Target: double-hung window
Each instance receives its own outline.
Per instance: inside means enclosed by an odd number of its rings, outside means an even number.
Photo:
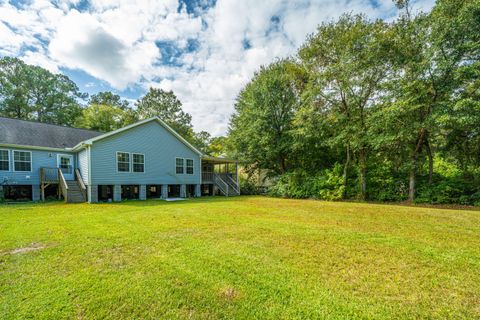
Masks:
[[[8,150],[0,149],[0,171],[8,171],[10,170],[9,165],[10,163],[9,152]]]
[[[176,174],[183,174],[184,172],[184,159],[182,158],[176,158]]]
[[[186,159],[186,173],[189,174],[193,174],[194,170],[193,159]]]
[[[18,151],[14,150],[13,152],[14,164],[14,171],[27,172],[31,172],[32,160],[31,152],[29,151]]]
[[[133,172],[144,172],[145,168],[145,157],[143,154],[139,154],[133,153],[132,154]]]
[[[120,172],[130,172],[130,154],[126,152],[117,152],[117,171]]]

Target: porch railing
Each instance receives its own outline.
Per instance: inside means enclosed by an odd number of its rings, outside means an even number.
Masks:
[[[68,185],[65,179],[61,170],[62,169],[56,169],[58,170],[59,182],[60,189],[64,198],[65,202],[68,202]]]
[[[80,189],[85,200],[86,202],[87,198],[87,190],[83,180],[79,169],[77,169],[79,168],[75,169],[75,177],[78,182]]]
[[[214,173],[212,172],[202,172],[202,182],[213,182],[214,180]]]
[[[59,179],[58,172],[58,168],[53,168],[44,167],[40,168],[40,174],[41,182],[44,183],[58,183]]]
[[[215,174],[214,175],[214,182],[216,185],[225,196],[228,196],[229,194],[229,186],[219,175]]]
[[[226,175],[226,181],[224,181],[228,184],[231,191],[235,192],[235,194],[239,195],[240,193],[238,189],[238,187],[237,183],[230,175]]]

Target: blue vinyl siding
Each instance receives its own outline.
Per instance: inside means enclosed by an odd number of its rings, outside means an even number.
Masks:
[[[6,184],[29,185],[40,185],[40,167],[46,167],[57,168],[57,156],[58,152],[47,151],[41,150],[37,150],[18,148],[8,148],[0,147],[2,149],[7,149],[9,152],[10,165],[9,166],[9,171],[0,171],[0,182],[6,182]],[[31,172],[14,172],[14,167],[13,150],[24,151],[30,151],[32,159]],[[59,154],[73,154],[68,152],[62,152]]]
[[[199,155],[179,140],[156,121],[152,121],[98,141],[93,142],[90,152],[91,160],[91,185],[122,184],[201,184],[201,179],[200,170],[201,164],[201,160]],[[141,173],[133,172],[117,172],[116,152],[140,153],[145,155],[145,172]],[[175,174],[175,157],[194,159],[194,174]]]

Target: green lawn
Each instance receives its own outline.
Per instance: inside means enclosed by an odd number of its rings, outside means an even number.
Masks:
[[[8,205],[0,205],[0,319],[34,318],[43,319],[75,318],[82,319],[176,319],[221,319],[410,318],[480,318],[480,212],[382,205],[275,199],[260,197],[238,197],[234,198],[205,198],[180,202],[155,201],[89,205],[60,203]]]

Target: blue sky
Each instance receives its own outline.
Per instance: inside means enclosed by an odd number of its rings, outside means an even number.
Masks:
[[[115,92],[132,101],[143,95],[149,87],[158,87],[175,92],[182,102],[185,110],[192,114],[195,130],[205,130],[214,135],[225,134],[236,95],[259,67],[276,59],[294,54],[307,35],[314,32],[320,22],[335,19],[344,12],[363,13],[372,18],[392,19],[398,14],[391,0],[270,0],[266,1],[250,0],[166,0],[159,1],[135,0],[40,0],[18,1],[0,0],[0,56],[16,56],[28,63],[42,66],[52,71],[67,74],[84,92],[93,93],[107,90]],[[415,0],[413,9],[427,11],[433,6],[434,0]]]

